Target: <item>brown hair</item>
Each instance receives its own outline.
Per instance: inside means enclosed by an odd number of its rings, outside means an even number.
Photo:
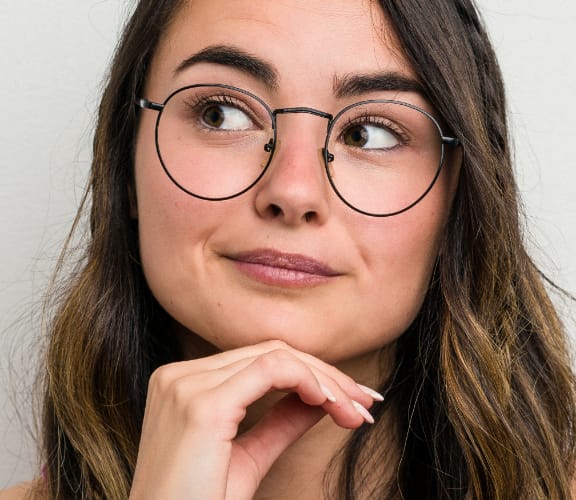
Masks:
[[[563,328],[543,286],[541,276],[524,249],[515,183],[511,165],[502,80],[494,55],[473,3],[467,0],[381,0],[381,4],[426,90],[430,102],[462,144],[463,160],[458,189],[438,261],[423,307],[413,324],[397,343],[394,375],[381,383],[388,399],[374,411],[393,415],[395,434],[393,447],[384,446],[385,424],[355,431],[342,453],[343,463],[333,498],[537,498],[568,499],[575,458],[575,386]],[[135,463],[149,375],[159,364],[177,359],[177,352],[161,326],[167,318],[147,288],[139,261],[137,225],[130,217],[129,187],[132,183],[134,138],[139,122],[133,99],[140,94],[156,45],[183,1],[179,0],[141,0],[128,23],[117,49],[99,111],[89,191],[79,213],[90,205],[90,232],[84,258],[54,299],[57,304],[50,326],[43,414],[43,444],[48,498],[128,498]],[[384,475],[387,465],[394,469],[393,478]]]

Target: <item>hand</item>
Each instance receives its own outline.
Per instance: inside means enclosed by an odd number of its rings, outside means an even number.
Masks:
[[[271,341],[225,352],[209,357],[166,365],[155,371],[150,380],[139,453],[130,498],[134,500],[187,499],[219,500],[232,499],[251,499],[268,470],[285,449],[328,413],[339,426],[352,429],[372,420],[367,410],[379,396],[358,385],[347,375],[314,357],[298,351],[279,341]],[[278,402],[248,431],[237,437],[239,426],[246,415],[247,407],[273,390],[291,393]]]

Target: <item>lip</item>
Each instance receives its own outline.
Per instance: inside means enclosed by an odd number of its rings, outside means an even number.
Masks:
[[[234,263],[237,269],[249,278],[269,285],[291,287],[303,287],[319,285],[343,274],[328,265],[317,260],[300,254],[286,253],[270,249],[259,249],[250,251],[241,252],[225,256]]]

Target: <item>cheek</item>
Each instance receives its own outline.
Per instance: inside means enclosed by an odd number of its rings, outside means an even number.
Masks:
[[[365,250],[364,257],[366,264],[366,274],[365,278],[366,292],[387,304],[387,309],[396,311],[396,318],[400,323],[400,331],[408,326],[418,311],[425,295],[434,265],[438,249],[436,233],[429,231],[429,226],[420,225],[418,221],[408,227],[396,222],[389,224],[384,239],[380,236],[374,248]]]
[[[202,233],[203,225],[197,221],[205,221],[213,217],[218,217],[218,210],[214,210],[215,206],[198,200],[179,189],[170,179],[165,172],[158,158],[155,143],[154,133],[155,129],[155,115],[151,113],[144,113],[136,144],[135,167],[135,177],[137,208],[137,216],[139,223],[140,243],[144,250],[151,251],[156,247],[174,250],[173,242],[187,238],[188,240],[201,239],[201,233],[196,237],[195,232]]]
[[[180,206],[182,202],[177,191],[165,174],[158,160],[153,138],[141,132],[137,143],[135,163],[135,177],[138,221],[141,252],[144,265],[157,260],[178,236],[184,223]],[[144,127],[148,130],[152,127]]]
[[[173,301],[174,295],[182,292],[187,286],[184,277],[190,274],[190,265],[195,261],[195,255],[202,250],[203,242],[207,239],[211,227],[216,224],[217,211],[209,209],[205,204],[188,195],[175,186],[165,173],[158,159],[152,134],[140,133],[137,142],[135,162],[135,179],[140,252],[143,269],[149,285],[157,299],[166,306]],[[154,127],[145,127],[148,131]]]
[[[360,254],[365,263],[365,272],[362,278],[364,291],[368,297],[375,296],[398,322],[397,331],[403,331],[412,321],[420,308],[428,287],[438,253],[450,207],[452,198],[447,179],[442,176],[433,190],[417,205],[403,214],[380,220],[369,220],[362,226],[357,226],[361,232],[359,238],[363,243]]]

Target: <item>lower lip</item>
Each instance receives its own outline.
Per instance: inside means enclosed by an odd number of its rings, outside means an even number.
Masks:
[[[247,277],[264,284],[281,287],[298,288],[318,286],[326,283],[336,277],[309,273],[297,270],[277,267],[260,264],[234,260],[233,262],[238,270]]]

